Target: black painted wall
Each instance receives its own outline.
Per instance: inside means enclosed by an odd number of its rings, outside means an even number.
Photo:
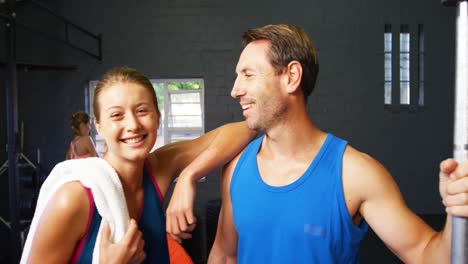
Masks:
[[[39,147],[44,169],[49,170],[58,162],[63,160],[71,135],[68,125],[69,113],[84,109],[84,91],[88,80],[97,79],[104,72],[115,65],[126,65],[137,68],[151,78],[201,77],[205,79],[205,128],[209,130],[227,122],[242,120],[240,106],[229,95],[235,75],[234,70],[241,49],[240,36],[247,28],[273,23],[290,23],[303,26],[310,35],[318,52],[321,68],[316,90],[309,100],[309,112],[317,124],[325,130],[349,140],[350,144],[380,160],[394,176],[410,208],[421,214],[438,214],[443,212],[438,191],[438,163],[452,153],[455,10],[443,7],[438,0],[354,1],[309,1],[301,0],[221,1],[217,0],[101,1],[84,0],[54,1],[43,1],[59,13],[92,32],[103,36],[103,61],[98,61],[80,52],[18,27],[18,60],[42,64],[78,65],[78,69],[74,71],[19,71],[19,120],[25,122],[25,153],[34,160]],[[383,38],[384,24],[391,24],[396,29],[401,24],[409,24],[411,28],[423,23],[425,31],[425,73],[426,79],[425,106],[415,111],[404,109],[391,111],[383,107]],[[196,238],[186,243],[197,262],[205,259],[204,219],[206,202],[219,197],[218,171],[199,184],[196,211],[200,218]],[[45,13],[30,7],[25,1],[18,5],[18,18],[60,38],[64,28]],[[6,159],[3,151],[6,140],[5,111],[0,110],[0,162]],[[75,34],[76,44],[91,48],[91,41]],[[2,88],[1,102],[5,102]],[[1,176],[1,186],[6,178]]]

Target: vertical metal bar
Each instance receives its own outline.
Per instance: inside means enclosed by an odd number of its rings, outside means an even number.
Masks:
[[[6,91],[6,107],[7,119],[8,165],[9,187],[9,202],[11,237],[10,235],[11,257],[11,263],[18,263],[21,249],[20,229],[19,222],[18,193],[18,177],[19,173],[17,163],[18,150],[16,137],[18,132],[17,115],[18,111],[17,106],[17,83],[16,60],[16,27],[15,0],[8,0],[7,5],[7,11],[11,18],[7,21],[5,33],[7,62]]]
[[[458,9],[456,23],[456,67],[455,90],[455,102],[454,137],[454,157],[457,162],[461,162],[468,159],[468,1],[462,1],[458,3]],[[468,235],[468,218],[460,217],[454,217],[452,224],[452,246],[451,263],[456,264],[468,263],[468,245],[467,241]]]

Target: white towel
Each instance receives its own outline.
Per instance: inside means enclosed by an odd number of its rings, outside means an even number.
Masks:
[[[28,236],[22,253],[21,264],[26,263],[28,259],[32,243],[39,219],[43,212],[49,200],[53,195],[63,184],[73,181],[79,181],[85,186],[91,189],[97,209],[103,220],[108,222],[111,230],[111,242],[119,242],[124,236],[130,220],[123,190],[119,177],[113,168],[104,159],[92,157],[94,158],[78,159],[70,160],[62,162],[56,165],[41,187],[35,212],[30,228]],[[93,253],[93,263],[99,263],[99,247],[100,237],[103,222],[101,222]]]

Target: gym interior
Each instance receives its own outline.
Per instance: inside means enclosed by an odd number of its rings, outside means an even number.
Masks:
[[[0,190],[0,263],[17,263],[40,185],[57,163],[62,162],[72,136],[68,122],[70,114],[80,110],[92,113],[92,92],[99,77],[112,67],[125,65],[139,70],[164,90],[170,82],[196,83],[200,122],[187,132],[160,133],[165,142],[196,136],[226,123],[244,120],[237,100],[231,98],[230,93],[235,77],[235,67],[242,48],[241,35],[246,29],[269,24],[287,23],[302,26],[312,39],[320,61],[320,72],[315,90],[307,102],[308,112],[318,127],[348,140],[349,144],[379,160],[390,171],[399,187],[408,206],[435,228],[440,229],[445,221],[445,213],[438,189],[438,165],[441,160],[452,156],[454,128],[456,9],[444,6],[439,0],[351,1],[314,1],[240,0],[231,2],[215,0],[102,1],[82,0],[2,0],[0,4],[0,106]],[[195,263],[205,263],[214,237],[220,197],[220,168],[197,183],[195,210],[198,222],[192,238],[182,243]],[[361,263],[400,263],[370,229],[361,246]],[[9,175],[9,164],[15,164],[18,169],[14,179]],[[164,97],[165,107],[178,107],[176,102]],[[9,163],[9,151],[17,157],[14,163]],[[99,148],[99,139],[94,130],[93,137]]]

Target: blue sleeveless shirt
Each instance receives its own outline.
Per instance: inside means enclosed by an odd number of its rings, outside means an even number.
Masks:
[[[143,263],[160,263],[169,264],[169,257],[165,225],[165,216],[163,210],[162,196],[151,172],[149,163],[145,161],[143,180],[143,205],[137,220],[139,229],[142,233],[145,242],[144,249],[146,257]],[[92,256],[100,223],[102,219],[94,205],[94,201],[91,193],[90,200],[92,203],[91,217],[87,232],[77,247],[72,262],[77,263],[92,263]],[[87,189],[88,193],[91,190]]]
[[[264,136],[260,137],[249,144],[239,159],[231,180],[230,191],[234,222],[238,235],[238,263],[359,263],[359,246],[368,228],[367,223],[363,220],[359,227],[354,224],[347,209],[343,193],[342,178],[342,163],[344,151],[348,142],[329,134],[318,153],[303,175],[294,182],[287,185],[278,187],[269,185],[264,182],[260,175],[256,158]]]

